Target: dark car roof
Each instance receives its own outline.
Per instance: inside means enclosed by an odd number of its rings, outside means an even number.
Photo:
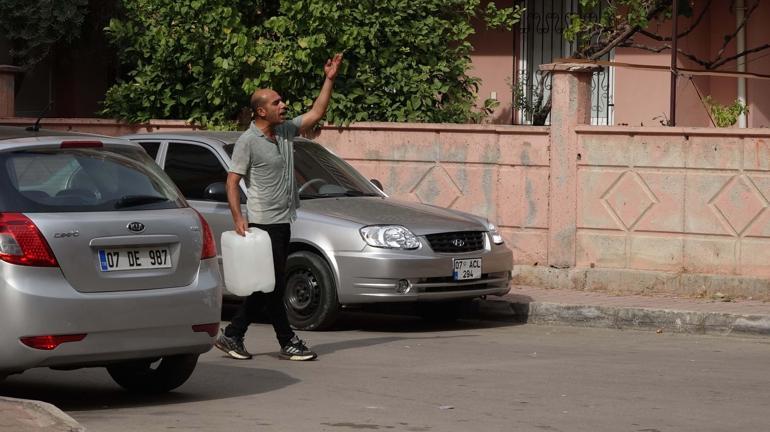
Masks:
[[[24,127],[4,126],[0,126],[0,140],[6,140],[22,138],[28,138],[58,136],[91,136],[93,135],[79,132],[69,132],[56,130],[42,129],[36,131],[28,130]]]

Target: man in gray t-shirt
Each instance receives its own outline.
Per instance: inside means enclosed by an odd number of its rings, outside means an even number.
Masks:
[[[289,121],[284,120],[286,105],[278,93],[270,89],[258,89],[251,95],[251,106],[254,118],[249,127],[235,143],[230,171],[227,178],[227,194],[236,232],[243,236],[250,226],[262,229],[270,235],[275,271],[275,290],[270,293],[254,293],[246,298],[227,327],[217,339],[215,345],[230,356],[237,359],[248,359],[252,356],[244,347],[243,338],[248,327],[257,314],[262,303],[266,304],[281,349],[280,357],[291,360],[311,360],[317,357],[291,329],[283,300],[285,288],[285,270],[290,238],[290,223],[295,220],[299,200],[294,179],[293,140],[297,135],[312,128],[326,112],[342,56],[339,52],[325,63],[324,70],[326,78],[319,94],[310,111]],[[242,215],[240,201],[239,184],[242,178],[247,186],[247,219]]]

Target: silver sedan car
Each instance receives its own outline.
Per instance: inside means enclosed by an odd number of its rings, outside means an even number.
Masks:
[[[120,386],[132,391],[155,393],[169,391],[184,383],[193,374],[199,354],[209,351],[218,330],[221,308],[222,284],[213,234],[204,219],[187,204],[174,185],[137,144],[119,139],[89,135],[0,127],[0,345],[0,379],[38,366],[58,369],[103,366]]]
[[[351,166],[317,143],[299,138],[295,143],[295,176],[301,200],[297,221],[293,225],[287,272],[286,306],[291,325],[304,330],[325,329],[332,325],[342,308],[371,303],[394,302],[416,302],[420,312],[427,317],[437,319],[456,318],[463,304],[476,297],[507,294],[513,255],[492,223],[483,218],[457,211],[390,198]],[[142,145],[178,186],[188,201],[207,218],[218,242],[222,232],[234,229],[226,198],[225,181],[234,144],[240,132],[192,132],[171,134],[138,134],[124,137]],[[242,182],[242,203],[245,207],[245,186]]]

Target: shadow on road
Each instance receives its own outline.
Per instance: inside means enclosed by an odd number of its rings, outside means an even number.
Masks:
[[[495,297],[491,299],[476,299],[464,307],[457,320],[427,320],[420,317],[415,303],[386,303],[363,305],[352,308],[345,308],[340,314],[338,320],[330,331],[347,331],[358,330],[362,331],[407,333],[463,330],[502,327],[526,324],[528,317],[528,304],[532,299],[526,296],[518,296],[515,303]],[[223,305],[222,320],[229,321],[237,310],[238,303],[227,302]],[[270,324],[267,314],[263,312],[256,322]]]
[[[470,318],[462,318],[454,321],[444,322],[431,322],[416,316],[408,315],[386,311],[378,311],[374,312],[366,311],[347,311],[341,314],[332,331],[350,331],[354,330],[376,332],[411,333],[450,331],[466,330],[501,327],[516,325],[519,323],[487,321]]]
[[[249,368],[235,365],[225,365],[199,362],[195,372],[188,382],[173,392],[160,395],[143,395],[130,393],[123,390],[111,380],[104,368],[90,368],[71,371],[54,371],[47,369],[32,369],[20,375],[11,376],[0,384],[0,395],[14,398],[41,400],[55,405],[65,411],[83,411],[152,406],[159,406],[229,398],[270,392],[299,382],[300,381],[278,370]]]

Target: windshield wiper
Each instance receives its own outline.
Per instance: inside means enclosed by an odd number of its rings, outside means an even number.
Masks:
[[[358,190],[347,190],[341,195],[345,196],[356,197],[362,196],[371,197],[375,197],[373,196],[379,197],[380,195],[376,193],[367,192],[363,192]]]
[[[366,196],[379,197],[380,195],[375,193],[358,191],[359,190],[349,190],[344,192],[315,193],[304,193],[300,194],[300,199],[316,199],[321,198],[344,197],[361,197]]]
[[[125,195],[117,200],[115,203],[115,207],[116,209],[128,207],[137,206],[154,203],[168,201],[170,200],[166,197],[154,195]]]
[[[314,199],[327,197],[327,195],[326,194],[306,193],[302,193],[299,195],[300,199]]]

